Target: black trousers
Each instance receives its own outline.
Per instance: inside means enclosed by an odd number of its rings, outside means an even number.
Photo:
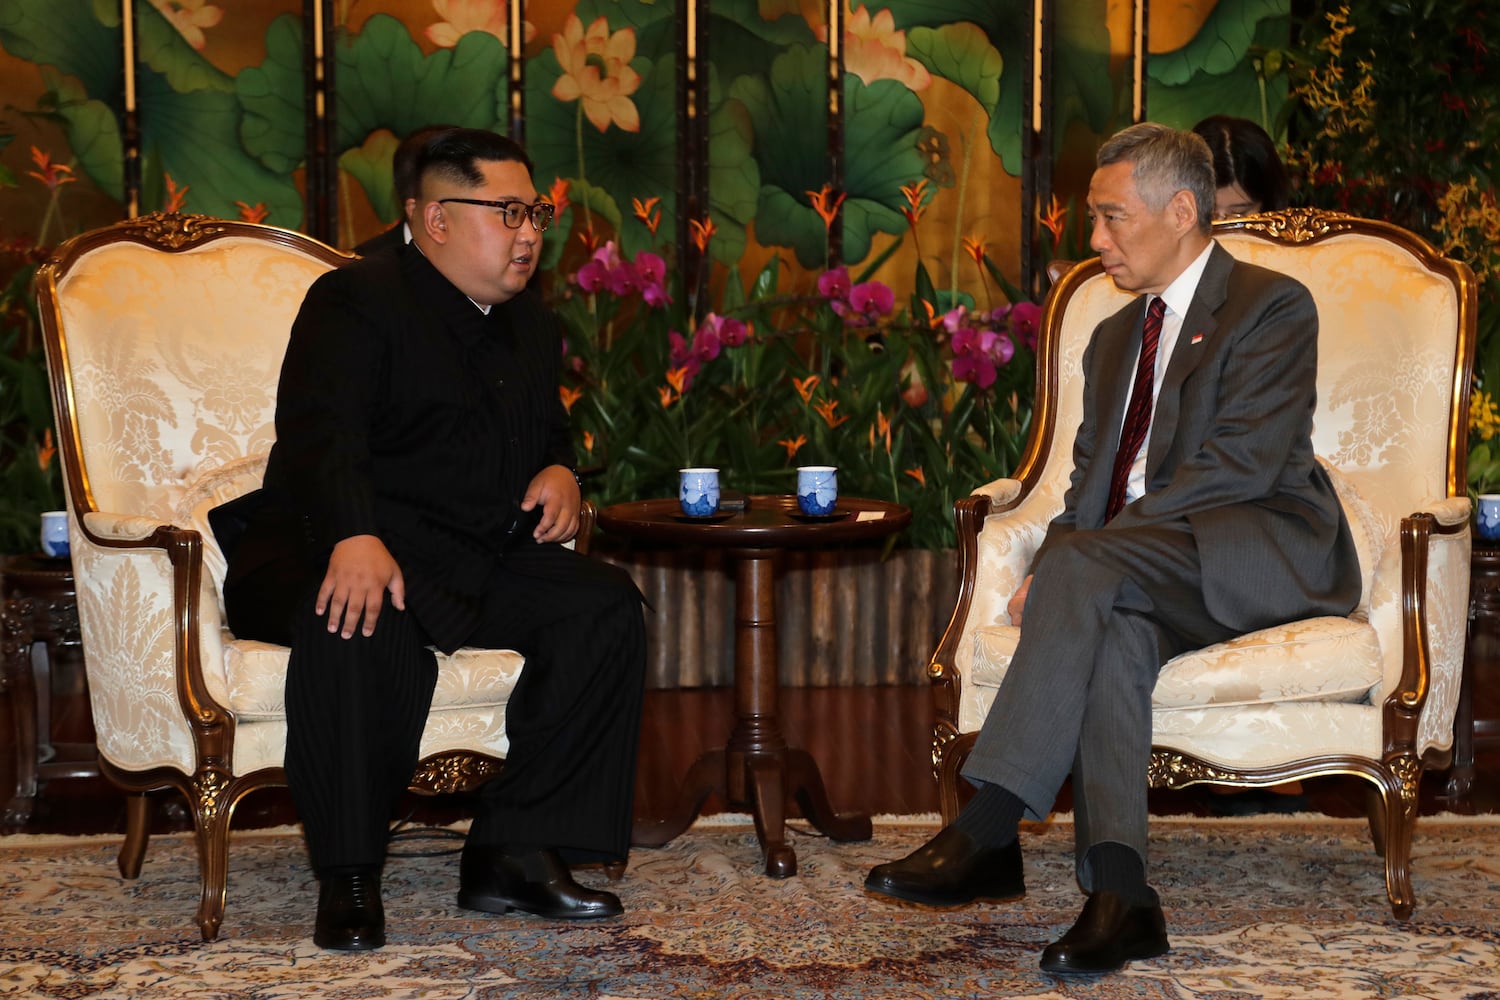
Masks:
[[[569,861],[624,859],[629,845],[645,666],[645,631],[639,591],[625,573],[594,560],[586,568],[574,562],[586,558],[559,546],[524,546],[495,569],[484,591],[480,623],[465,645],[518,650],[527,661],[505,710],[509,749],[502,772],[479,790],[469,844],[558,848]],[[372,637],[331,635],[313,603],[322,572],[310,576],[304,566],[268,566],[225,590],[230,626],[237,636],[288,644],[292,650],[286,684],[288,735],[285,768],[316,870],[383,863],[390,818],[412,775],[436,680],[435,656],[416,616],[385,605]]]

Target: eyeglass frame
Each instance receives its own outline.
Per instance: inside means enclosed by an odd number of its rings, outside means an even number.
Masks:
[[[498,209],[502,211],[502,220],[507,228],[520,230],[523,219],[529,220],[537,233],[545,232],[555,218],[556,208],[552,203],[540,200],[530,204],[518,199],[492,200],[456,197],[436,199],[438,204],[454,202]],[[511,206],[523,206],[525,215],[517,216],[515,223],[511,223]],[[539,222],[537,216],[538,210],[544,210],[545,220]]]

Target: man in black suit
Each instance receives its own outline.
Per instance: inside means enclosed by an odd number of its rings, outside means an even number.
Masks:
[[[459,906],[495,913],[516,909],[555,918],[605,917],[621,913],[619,898],[575,883],[568,861],[622,859],[628,848],[645,657],[641,595],[625,573],[562,546],[577,531],[580,503],[569,432],[557,389],[562,350],[559,322],[527,288],[553,208],[538,199],[526,153],[511,140],[483,130],[450,129],[431,135],[418,154],[412,244],[352,262],[316,280],[294,323],[278,389],[275,444],[245,532],[231,551],[224,597],[234,634],[289,645],[286,772],[321,886],[314,939],[321,947],[360,951],[385,942],[380,879],[391,813],[411,778],[437,675],[432,646],[449,653],[461,646],[516,649],[526,664],[506,707],[509,750],[502,773],[482,788],[461,861]]]
[[[1316,379],[1317,313],[1309,293],[1295,279],[1235,260],[1210,238],[1216,180],[1208,147],[1194,134],[1146,123],[1126,128],[1101,146],[1089,192],[1093,248],[1117,286],[1140,297],[1098,326],[1083,357],[1084,404],[1069,489],[1008,612],[1022,631],[1010,666],[963,773],[978,789],[959,817],[911,856],[873,868],[865,884],[873,892],[934,906],[1019,897],[1024,889],[1017,825],[1023,815],[1045,816],[1071,770],[1076,814],[1078,877],[1089,897],[1074,927],[1042,952],[1042,969],[1058,973],[1101,973],[1169,950],[1160,899],[1146,881],[1147,767],[1151,742],[1151,696],[1161,664],[1180,653],[1287,620],[1348,613],[1359,599],[1359,566],[1340,504],[1311,444]]]
[[[394,249],[406,245],[412,238],[410,219],[418,194],[417,159],[427,140],[438,133],[454,127],[449,125],[428,125],[417,129],[400,142],[393,155],[392,169],[393,187],[401,217],[399,221],[375,236],[355,246],[354,252],[363,257],[384,249]]]

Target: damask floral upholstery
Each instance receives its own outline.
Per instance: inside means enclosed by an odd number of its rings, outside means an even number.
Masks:
[[[1468,596],[1469,510],[1462,467],[1475,321],[1473,275],[1421,240],[1392,226],[1344,216],[1294,210],[1216,224],[1216,238],[1235,257],[1294,275],[1311,289],[1320,317],[1318,399],[1313,440],[1350,520],[1361,564],[1362,596],[1351,616],[1292,622],[1179,656],[1164,666],[1154,693],[1152,785],[1205,783],[1265,785],[1312,775],[1354,773],[1376,784],[1383,804],[1371,827],[1386,852],[1389,900],[1399,917],[1410,913],[1412,898],[1407,868],[1420,770],[1449,762],[1462,668]],[[996,695],[1018,638],[1007,609],[1053,516],[1061,510],[1082,403],[1081,355],[1096,324],[1128,301],[1094,260],[1077,266],[1054,285],[1044,312],[1034,438],[1015,478],[988,483],[957,505],[962,580],[958,607],[930,666],[938,712],[933,748],[945,818],[957,812],[959,770]]]
[[[64,245],[41,270],[38,283],[70,515],[72,557],[92,711],[104,771],[135,796],[120,867],[129,878],[138,873],[147,839],[144,791],[172,785],[189,798],[200,843],[204,880],[198,919],[205,940],[215,937],[223,913],[228,825],[236,801],[255,788],[284,782],[285,713],[282,696],[288,649],[235,638],[223,625],[221,590],[226,562],[207,526],[207,510],[259,486],[274,432],[274,394],[291,324],[307,288],[319,275],[351,258],[298,233],[201,217],[151,216],[80,236]],[[465,649],[439,659],[439,681],[423,738],[416,787],[450,792],[492,775],[506,752],[505,705],[523,661],[512,651]]]

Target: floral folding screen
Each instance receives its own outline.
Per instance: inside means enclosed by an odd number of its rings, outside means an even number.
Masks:
[[[23,189],[31,144],[75,170],[76,228],[118,214],[173,206],[215,215],[260,217],[348,247],[394,219],[388,161],[401,135],[435,121],[493,128],[521,136],[537,163],[539,189],[565,179],[573,206],[629,250],[668,241],[691,260],[694,225],[713,227],[706,254],[721,265],[778,253],[808,272],[829,263],[879,263],[905,275],[921,259],[940,285],[972,285],[981,277],[961,251],[963,237],[983,242],[1009,278],[1020,284],[1043,257],[1038,223],[1052,195],[1079,196],[1098,140],[1142,111],[1184,126],[1207,112],[1275,114],[1274,86],[1267,107],[1251,53],[1286,34],[1290,0],[1202,0],[1168,5],[1087,0],[585,0],[269,0],[252,4],[182,0],[7,0],[0,8],[0,81],[16,99],[1,126],[0,206],[43,192]],[[659,215],[654,233],[631,209],[649,203]]]

